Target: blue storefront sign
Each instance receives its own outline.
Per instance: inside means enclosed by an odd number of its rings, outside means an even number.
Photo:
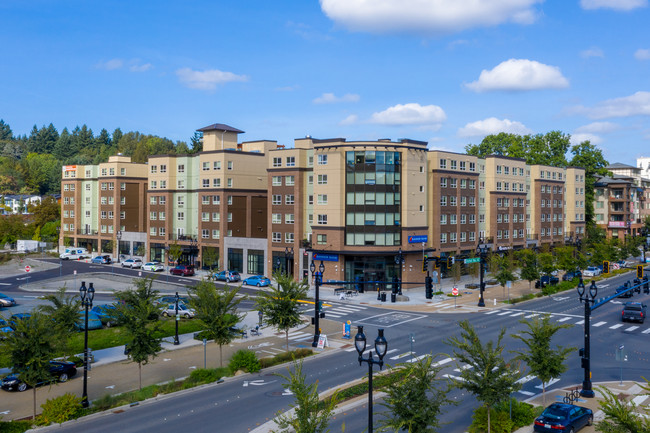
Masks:
[[[313,255],[313,260],[317,260],[334,262],[338,262],[339,260],[339,255],[335,254],[331,254],[319,253],[314,252]]]
[[[428,235],[414,235],[408,237],[408,243],[427,243],[428,241]]]

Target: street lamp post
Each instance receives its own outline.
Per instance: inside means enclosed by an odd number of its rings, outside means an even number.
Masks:
[[[488,248],[486,243],[484,243],[483,239],[479,239],[479,243],[477,249],[478,254],[480,259],[479,262],[480,267],[479,271],[480,275],[479,287],[480,293],[478,304],[479,307],[485,307],[484,294],[485,287],[484,280],[484,272],[485,258]]]
[[[320,316],[320,307],[319,292],[320,286],[322,282],[322,278],[325,268],[322,260],[318,268],[319,272],[316,272],[316,267],[312,259],[310,266],[310,270],[315,281],[315,286],[314,321],[314,338],[312,343],[312,347],[317,347],[320,334],[319,320]]]
[[[190,237],[190,263],[193,267],[195,263],[194,256],[195,258],[195,250],[198,250],[198,239],[194,237]]]
[[[373,431],[373,401],[372,397],[373,389],[372,381],[373,371],[373,365],[379,365],[381,371],[383,365],[383,358],[387,351],[387,341],[384,336],[384,329],[378,329],[378,335],[375,341],[375,351],[378,357],[378,360],[374,360],[372,350],[368,351],[368,358],[363,358],[363,353],[366,347],[366,337],[363,331],[363,326],[358,326],[358,331],[355,337],[355,347],[358,353],[358,360],[361,367],[363,361],[364,362],[368,363],[369,372],[368,375],[368,387],[369,391],[368,396],[368,427],[367,432],[372,433]]]
[[[122,237],[122,231],[120,230],[118,230],[117,234],[116,232],[117,246],[117,262],[119,265],[120,261],[120,241]]]
[[[402,267],[404,260],[404,255],[403,255],[401,247],[400,247],[396,256],[395,257],[395,263],[397,264],[398,268],[398,280],[397,285],[398,289],[397,290],[397,294],[402,295]]]
[[[79,291],[80,291],[81,305],[85,308],[84,347],[84,372],[83,385],[82,402],[81,400],[82,407],[86,408],[89,406],[87,390],[87,374],[89,367],[88,338],[88,312],[91,307],[94,298],[95,290],[92,283],[88,283],[90,287],[86,288],[85,282],[82,281]]]
[[[60,278],[62,275],[62,260],[60,254],[60,242],[61,244],[60,237],[60,233],[61,229],[60,225],[56,227],[57,233],[57,254],[59,257],[60,264],[59,262]]]
[[[178,310],[179,296],[178,292],[176,292],[175,297],[175,328],[174,345],[179,345],[178,327],[179,325],[179,315]]]
[[[584,304],[584,348],[580,351],[581,359],[581,363],[584,370],[584,378],[580,395],[589,398],[593,398],[595,394],[592,388],[590,365],[590,324],[591,306],[595,301],[597,294],[597,288],[594,280],[592,280],[589,290],[587,292],[586,290],[581,276],[577,287],[577,291],[579,295],[580,302]]]
[[[293,247],[286,247],[285,250],[285,269],[288,275],[293,275],[293,258],[294,252]],[[291,266],[288,265],[291,263]]]

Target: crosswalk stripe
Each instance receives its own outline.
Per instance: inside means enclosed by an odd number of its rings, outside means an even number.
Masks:
[[[385,355],[387,355],[395,352],[399,350],[397,349],[390,349],[392,350],[388,350]]]
[[[454,376],[455,375],[443,374],[442,377],[451,379],[461,381],[465,381],[462,377]]]
[[[358,310],[353,309],[344,307],[337,307],[339,306],[330,308],[332,310],[345,312],[354,313],[360,310]]]
[[[388,359],[392,360],[395,360],[403,358],[409,356],[413,354],[412,352],[405,352],[407,353],[402,353],[397,355],[390,358]]]
[[[498,310],[492,310],[485,313],[485,314],[489,315],[492,314],[497,313],[500,311]]]
[[[412,363],[419,361],[419,360],[424,358],[430,355],[427,354],[425,354],[408,360],[405,362]]]
[[[630,327],[626,329],[625,328],[625,332],[630,332],[635,330],[639,328],[639,326],[632,326]]]
[[[563,322],[571,319],[571,317],[565,317],[563,318],[558,320],[558,322]]]
[[[537,377],[534,375],[528,375],[516,381],[516,383],[524,384]]]
[[[577,324],[574,325],[580,325],[584,324],[584,320],[581,320],[575,323]]]
[[[508,315],[512,313],[510,311],[506,311],[506,312],[499,313],[498,316]]]
[[[544,384],[547,389],[550,385],[551,385],[559,381],[561,379],[557,378],[552,378],[554,379],[550,379],[549,382],[548,382]],[[538,385],[534,388],[543,389],[543,387],[540,383],[540,385]]]
[[[644,334],[646,334],[650,333],[650,328],[647,329],[641,332]]]
[[[302,332],[299,334],[291,336],[290,334],[289,339],[290,340],[294,340],[304,338],[312,335],[307,333]]]
[[[523,318],[531,318],[535,317],[539,315],[538,313],[534,313],[532,314],[527,315]]]
[[[465,365],[460,368],[457,368],[453,370],[456,372],[460,372],[467,369],[473,368],[473,366],[468,364],[466,365]]]
[[[435,367],[441,366],[450,362],[454,360],[451,358],[446,358],[433,364],[431,365]]]
[[[618,324],[614,325],[608,328],[611,329],[615,329],[619,328],[623,326],[623,324]]]
[[[509,317],[515,317],[525,314],[522,312],[518,312],[518,313],[513,314]]]
[[[607,323],[608,322],[602,321],[597,323],[591,326],[595,327],[599,327]]]
[[[330,317],[339,318],[344,316],[345,315],[334,314],[336,313],[327,312],[326,314],[326,318]]]
[[[356,347],[350,347],[352,348],[343,349],[347,352],[351,352],[356,351]]]
[[[527,396],[531,396],[536,395],[532,392],[521,390],[519,391],[518,392]]]

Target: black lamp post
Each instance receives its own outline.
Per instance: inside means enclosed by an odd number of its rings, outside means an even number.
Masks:
[[[398,277],[399,279],[397,284],[398,290],[397,288],[397,293],[402,296],[402,288],[401,284],[402,278],[402,267],[404,260],[404,255],[403,255],[401,247],[400,247],[396,256],[395,257],[395,263],[397,264],[398,268]]]
[[[288,275],[293,275],[293,258],[294,252],[293,247],[286,247],[285,250],[285,268]]]
[[[84,372],[83,385],[82,402],[81,400],[82,407],[86,408],[89,406],[87,390],[87,373],[89,368],[88,337],[88,312],[91,307],[94,298],[95,290],[92,283],[88,283],[90,287],[86,288],[85,282],[82,281],[79,291],[80,291],[81,305],[85,308],[84,347]]]
[[[282,271],[281,266],[281,261],[279,257],[278,257],[276,261],[276,269],[279,273],[280,272]]]
[[[174,345],[179,345],[178,327],[179,325],[179,315],[178,311],[179,295],[177,291],[175,294],[175,328]]]
[[[584,370],[584,378],[580,395],[589,398],[593,398],[595,394],[592,388],[590,365],[590,317],[592,309],[590,305],[594,303],[597,295],[597,288],[595,282],[593,279],[587,293],[581,276],[577,289],[580,301],[585,306],[584,313],[584,348],[580,350],[581,360],[581,364]]]
[[[320,307],[319,292],[320,286],[322,282],[322,278],[325,268],[322,260],[318,268],[319,272],[316,272],[316,267],[312,259],[310,266],[310,270],[315,281],[315,300],[314,307],[315,305],[314,326],[315,324],[314,333],[314,338],[312,343],[312,347],[317,347],[320,334],[319,320],[320,316]]]
[[[381,371],[383,365],[383,358],[387,351],[387,341],[384,336],[384,329],[378,329],[378,335],[375,341],[375,351],[378,357],[378,360],[374,360],[372,350],[369,351],[368,358],[363,358],[363,353],[366,347],[366,337],[363,331],[363,326],[358,326],[358,331],[355,337],[355,347],[358,353],[358,360],[361,367],[363,361],[364,362],[368,363],[369,372],[368,375],[368,386],[369,390],[368,397],[368,427],[367,432],[372,433],[373,431],[373,402],[372,398],[373,388],[372,382],[373,370],[373,365],[379,365]]]
[[[645,237],[645,239],[642,243],[643,249],[643,256],[641,259],[640,263],[645,264],[646,261],[645,256],[646,258],[647,245],[650,241],[650,237],[645,227],[641,228],[640,232],[641,236]]]
[[[484,294],[485,287],[484,280],[484,271],[485,259],[488,248],[486,242],[485,244],[483,239],[479,239],[479,243],[477,249],[478,254],[480,259],[479,261],[480,269],[480,280],[479,284],[480,290],[480,295],[479,300],[477,305],[480,307],[485,307]]]
[[[118,230],[116,234],[117,244],[117,262],[119,265],[120,261],[120,241],[122,237],[122,231],[120,230]]]
[[[60,225],[56,227],[57,233],[57,256],[60,252],[60,245],[61,241],[60,240],[60,235],[61,227]]]
[[[194,256],[195,258],[195,252],[198,251],[198,239],[195,237],[190,237],[190,263],[193,267],[195,263]]]

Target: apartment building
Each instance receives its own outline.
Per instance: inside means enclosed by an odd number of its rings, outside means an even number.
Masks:
[[[585,187],[585,172],[583,168],[575,167],[567,167],[565,175],[566,179],[565,196],[564,230],[565,240],[576,240],[585,237],[585,208],[586,204]]]
[[[108,162],[97,165],[74,165],[62,166],[61,221],[62,226],[60,244],[85,247],[90,251],[108,253],[115,257],[119,254],[132,255],[146,244],[147,221],[145,217],[145,201],[147,182],[147,165],[135,163],[129,157],[118,155],[109,157]]]
[[[529,165],[530,175],[530,208],[531,236],[541,244],[558,244],[564,242],[564,225],[565,184],[567,180],[564,169],[543,165]]]
[[[426,194],[430,217],[428,221],[430,245],[442,256],[454,255],[458,253],[467,254],[475,250],[478,241],[479,225],[479,215],[486,215],[479,212],[479,204],[480,167],[485,168],[485,162],[477,157],[469,155],[434,150],[427,153],[430,178],[424,188],[424,192],[431,190],[431,194]]]
[[[150,259],[164,261],[171,245],[177,244],[181,250],[180,262],[191,263],[201,266],[203,258],[208,251],[217,258],[217,266],[221,269],[236,270],[243,273],[260,274],[268,272],[265,262],[267,246],[267,202],[268,194],[267,161],[269,150],[277,146],[277,142],[265,140],[238,143],[238,137],[243,131],[224,124],[215,124],[199,129],[203,134],[203,151],[196,154],[186,155],[156,155],[149,158],[149,180],[147,193],[148,239]]]

